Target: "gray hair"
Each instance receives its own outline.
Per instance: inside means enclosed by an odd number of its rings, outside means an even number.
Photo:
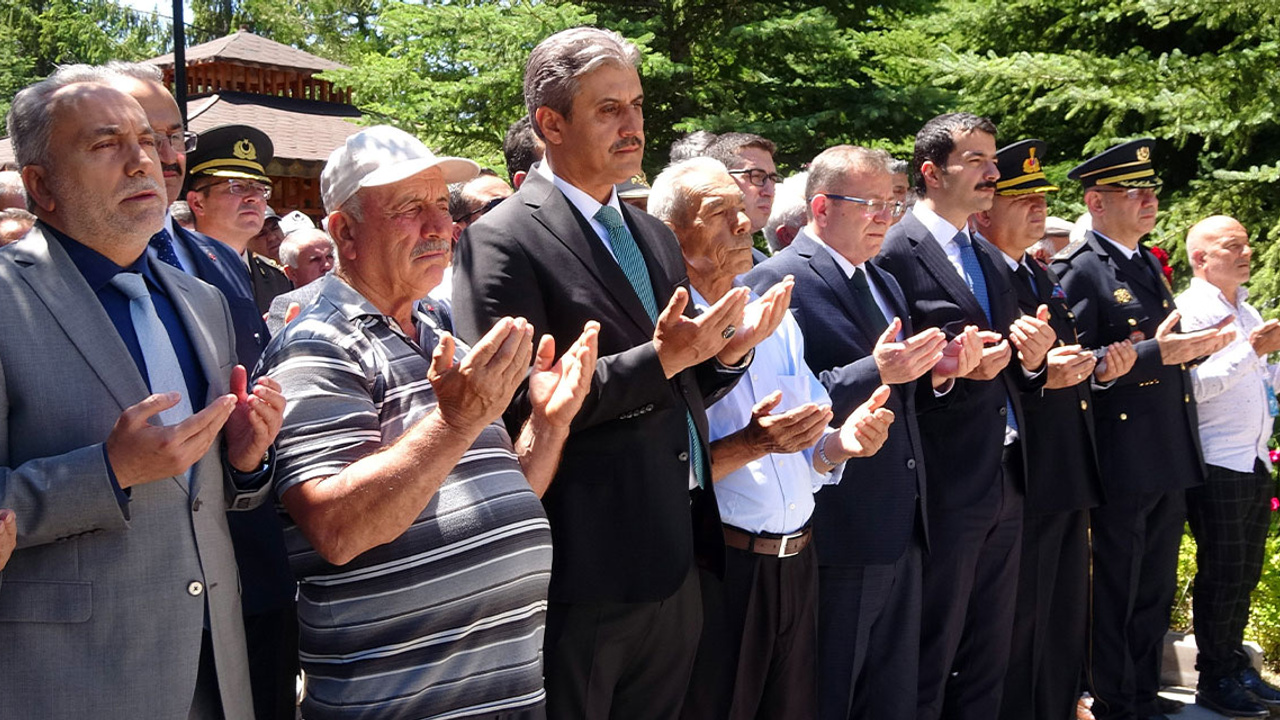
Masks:
[[[909,174],[909,163],[905,160],[895,158],[891,160],[889,168],[892,174]]]
[[[184,200],[179,200],[172,202],[169,208],[170,213],[174,221],[180,224],[186,223],[189,224],[194,224],[195,218],[193,213],[188,203]]]
[[[143,81],[153,82],[164,85],[164,73],[159,66],[153,64],[141,62],[128,62],[116,60],[109,62],[104,66],[106,70],[117,75]]]
[[[690,133],[672,143],[669,152],[669,162],[673,163],[699,156],[704,155],[706,151],[717,139],[716,135],[704,130],[699,130]]]
[[[776,230],[781,226],[799,230],[807,221],[808,199],[805,192],[809,173],[806,171],[790,176],[777,187],[770,215],[764,227],[763,232],[771,252],[776,253],[782,249]]]
[[[671,164],[658,175],[651,186],[647,207],[648,212],[663,221],[678,227],[686,227],[697,210],[693,190],[696,182],[690,178],[704,178],[718,174],[727,174],[728,170],[722,162],[708,157],[696,157]]]
[[[337,252],[336,245],[330,236],[323,230],[316,228],[304,228],[286,235],[280,246],[278,251],[281,264],[297,270],[298,266],[299,254],[302,247],[319,237],[325,239],[333,250],[336,258]]]
[[[578,27],[557,32],[540,42],[533,50],[526,64],[523,89],[526,106],[535,132],[539,138],[546,139],[536,119],[536,110],[545,105],[566,118],[570,117],[573,100],[578,90],[578,79],[605,64],[613,64],[626,68],[637,68],[641,59],[637,47],[614,31],[591,27]]]
[[[21,202],[25,205],[26,201],[26,193],[24,184],[20,172],[6,170],[0,172],[0,198],[7,196],[15,198],[21,198]]]
[[[7,119],[7,132],[11,140],[12,149],[19,168],[31,165],[49,165],[52,156],[49,148],[52,129],[52,114],[53,106],[50,101],[54,94],[63,88],[80,83],[97,83],[108,84],[115,74],[104,67],[84,64],[74,64],[60,67],[47,78],[31,85],[18,92],[14,98]]]
[[[812,220],[812,209],[808,207],[808,200],[824,192],[832,192],[840,189],[847,174],[857,172],[869,172],[891,174],[892,158],[886,151],[850,145],[838,145],[824,150],[810,164],[808,177],[805,188],[805,194],[808,218]]]

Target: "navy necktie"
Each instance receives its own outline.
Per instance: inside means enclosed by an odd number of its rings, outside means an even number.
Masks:
[[[607,205],[603,205],[593,218],[606,227],[614,256],[640,300],[651,320],[656,323],[659,312],[647,267],[635,241],[618,211]],[[686,417],[690,448],[690,462],[699,487],[705,487],[706,480],[703,465],[703,453],[694,419],[687,409]]]
[[[1034,276],[1028,267],[1024,264],[1020,264],[1016,274],[1026,286],[1030,288],[1033,295],[1038,297],[1038,290],[1034,280]]]
[[[186,271],[179,259],[173,246],[173,242],[167,228],[163,228],[151,237],[148,244],[155,249],[158,259],[186,273]]]

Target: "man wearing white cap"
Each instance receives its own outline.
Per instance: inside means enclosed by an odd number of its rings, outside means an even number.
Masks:
[[[308,682],[302,713],[308,718],[542,717],[544,701],[541,651],[551,559],[549,525],[538,498],[551,480],[565,437],[593,376],[597,327],[592,323],[557,363],[552,338],[544,336],[534,352],[532,326],[522,318],[503,318],[469,350],[422,312],[418,301],[439,282],[447,262],[452,232],[447,185],[474,177],[478,167],[469,160],[434,156],[417,138],[385,125],[358,132],[332,153],[320,180],[330,228],[342,261],[337,270],[320,281],[320,295],[267,347],[261,368],[279,381],[291,403],[280,437],[275,491],[291,517],[285,534],[299,588],[300,658]],[[531,416],[513,441],[499,419],[515,390],[528,377]]]

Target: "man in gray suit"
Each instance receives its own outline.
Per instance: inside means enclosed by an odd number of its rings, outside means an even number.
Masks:
[[[0,505],[17,511],[17,548],[5,571],[0,621],[0,718],[252,718],[236,568],[224,510],[257,504],[269,489],[272,444],[285,406],[276,384],[264,380],[248,391],[243,367],[236,366],[229,310],[218,291],[145,254],[149,237],[161,227],[167,203],[154,134],[138,102],[105,84],[101,69],[73,65],[17,94],[8,117],[8,132],[39,222],[26,238],[0,251],[0,305],[12,309],[0,319],[0,336],[21,340],[0,345]]]

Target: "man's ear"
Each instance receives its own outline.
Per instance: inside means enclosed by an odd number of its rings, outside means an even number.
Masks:
[[[925,160],[922,164],[919,170],[920,174],[925,180],[926,187],[940,187],[942,183],[940,176],[941,174],[941,168],[931,160]]]
[[[52,213],[57,209],[53,194],[46,181],[46,169],[39,165],[27,165],[22,168],[21,176],[28,195],[37,208],[46,213]]]
[[[1103,214],[1104,210],[1103,206],[1102,193],[1089,189],[1084,192],[1084,200],[1087,210],[1093,215]]]
[[[336,244],[339,260],[348,260],[356,257],[355,241],[352,232],[352,224],[348,215],[341,211],[335,211],[328,216],[328,225],[330,236]]]
[[[991,224],[990,211],[982,211],[975,213],[971,216],[979,228],[989,228]]]
[[[809,200],[809,204],[813,219],[818,227],[825,227],[828,221],[826,216],[830,201],[826,196],[819,193]]]
[[[534,113],[533,120],[542,132],[544,142],[549,145],[562,145],[564,141],[564,127],[566,120],[559,112],[547,106],[541,106]]]
[[[188,190],[185,198],[187,203],[193,214],[199,217],[203,217],[205,213],[204,200],[203,194],[194,190]]]

